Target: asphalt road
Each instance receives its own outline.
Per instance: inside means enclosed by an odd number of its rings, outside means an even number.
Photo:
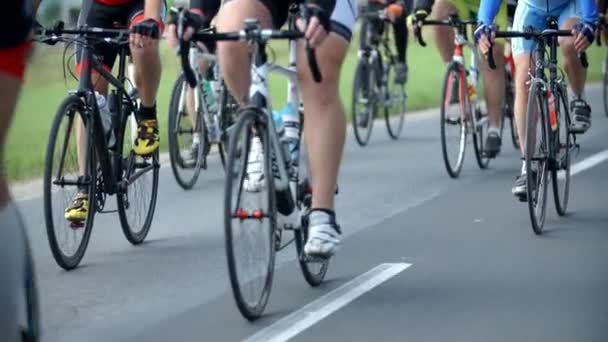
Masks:
[[[602,162],[573,176],[568,217],[559,218],[549,201],[545,236],[533,235],[526,207],[509,193],[519,167],[519,155],[506,139],[500,157],[484,172],[476,167],[471,144],[461,177],[454,181],[447,176],[441,157],[437,114],[409,118],[401,141],[390,141],[382,124],[376,126],[370,145],[361,150],[350,135],[341,174],[337,211],[345,236],[343,248],[332,261],[326,284],[312,289],[304,281],[294,259],[296,250],[290,247],[281,253],[266,317],[252,324],[239,315],[230,292],[225,258],[221,209],[223,184],[221,167],[216,159],[193,190],[186,193],[177,186],[168,167],[162,168],[157,211],[148,242],[134,248],[123,237],[116,214],[98,215],[88,251],[80,268],[68,273],[57,267],[49,251],[43,220],[41,197],[20,201],[34,251],[42,304],[44,341],[237,341],[249,338],[253,341],[281,340],[292,335],[294,341],[605,341],[608,334],[608,162]],[[595,112],[592,129],[580,139],[581,152],[572,163],[584,162],[587,158],[608,149],[608,120],[603,114],[599,88],[588,90]]]

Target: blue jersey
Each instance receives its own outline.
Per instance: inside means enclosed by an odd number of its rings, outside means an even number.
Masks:
[[[557,8],[564,7],[570,3],[575,1],[580,9],[583,22],[595,24],[598,18],[597,8],[594,0],[519,0],[519,6],[527,6],[539,11],[544,11],[549,12]],[[500,6],[502,0],[481,0],[478,18],[479,22],[488,25],[492,24],[499,10]]]

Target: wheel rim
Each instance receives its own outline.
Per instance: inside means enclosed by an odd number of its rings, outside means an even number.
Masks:
[[[443,99],[441,110],[441,133],[443,157],[448,174],[452,177],[457,177],[462,167],[466,144],[466,127],[463,122],[464,114],[470,107],[468,99],[463,90],[464,79],[463,72],[455,70],[455,66],[451,66],[445,78],[444,83]],[[456,96],[457,102],[450,103],[451,96]],[[455,92],[458,95],[451,95]]]
[[[231,278],[231,283],[237,304],[244,316],[250,319],[257,318],[262,312],[268,299],[272,277],[272,270],[274,266],[274,220],[271,216],[274,211],[272,200],[273,196],[272,185],[268,181],[269,169],[265,167],[265,176],[259,191],[246,191],[246,170],[253,137],[252,131],[255,115],[242,114],[242,118],[231,139],[227,167],[225,199],[225,214],[226,248]],[[262,213],[261,219],[243,218],[242,213],[252,217],[257,209]],[[264,132],[258,128],[257,132]]]
[[[556,210],[562,216],[566,214],[569,197],[570,173],[570,151],[572,147],[572,137],[568,128],[570,125],[568,104],[563,92],[560,92],[556,100],[557,112],[559,116],[559,121],[558,130],[555,135],[558,140],[555,145],[556,147],[556,159],[555,168],[552,173],[552,177],[554,188],[554,195]]]
[[[65,210],[71,203],[74,197],[79,191],[76,185],[67,185],[63,186],[56,182],[76,183],[80,175],[77,148],[77,126],[83,122],[77,100],[67,104],[63,111],[61,118],[57,118],[57,134],[55,140],[49,144],[49,153],[45,173],[45,207],[49,237],[54,257],[63,268],[70,269],[76,266],[80,261],[86,249],[92,226],[95,209],[95,170],[93,170],[93,160],[91,152],[87,153],[89,162],[86,180],[92,184],[87,187],[89,207],[87,218],[77,224],[70,223],[65,217]],[[83,135],[87,135],[86,128],[83,128]]]
[[[547,196],[547,186],[550,178],[547,161],[548,151],[548,133],[546,129],[546,124],[544,120],[545,109],[542,104],[542,97],[533,92],[529,101],[528,112],[528,123],[526,129],[526,167],[528,187],[527,185],[527,193],[528,205],[533,229],[536,234],[542,234],[545,219]],[[539,137],[535,140],[532,138]]]
[[[362,61],[357,68],[354,86],[353,84],[352,112],[353,127],[356,139],[360,146],[364,146],[368,143],[372,132],[375,114],[377,110],[377,88],[375,70],[366,61]]]
[[[386,75],[387,79],[386,86],[387,97],[385,107],[385,116],[387,128],[390,137],[394,139],[398,139],[401,133],[403,128],[406,109],[406,100],[405,85],[395,83],[393,72],[394,69],[392,64],[390,64]]]

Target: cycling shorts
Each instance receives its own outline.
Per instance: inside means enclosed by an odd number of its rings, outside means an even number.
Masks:
[[[28,41],[32,26],[33,21],[31,4],[31,0],[5,0],[3,4],[4,8],[0,13],[0,73],[6,74],[17,79],[22,79],[24,74],[26,62],[32,43]]]
[[[528,5],[523,1],[519,1],[518,5],[515,12],[513,27],[514,30],[520,31],[529,26],[533,27],[540,30],[547,28],[546,18],[550,16],[558,18],[559,27],[562,27],[566,20],[570,18],[580,18],[580,12],[574,0],[564,5],[547,11],[534,8]],[[535,46],[535,42],[532,40],[528,40],[521,38],[514,38],[512,41],[512,51],[513,55],[525,53],[531,54]]]
[[[84,0],[78,22],[78,26],[86,24],[90,27],[97,27],[109,29],[116,28],[128,28],[144,20],[144,10],[145,0],[130,0],[126,3],[115,5],[108,5],[108,3],[121,3],[121,0]],[[106,43],[98,43],[93,48],[93,53],[101,59],[105,68],[111,71],[119,50],[115,45]],[[77,47],[77,61],[76,72],[79,73],[81,66],[82,49]],[[166,4],[162,7],[161,20],[163,20],[166,12]],[[161,32],[164,27],[161,26]]]
[[[447,1],[451,3],[457,10],[458,17],[464,20],[473,19],[477,19],[477,17],[481,1],[482,0],[440,0],[443,1]],[[507,29],[507,10],[506,1],[502,1],[500,9],[498,13],[494,22],[500,29]]]
[[[357,15],[357,5],[356,0],[336,0],[336,4],[333,12],[331,16],[331,31],[342,37],[347,41],[351,40],[354,27]],[[279,28],[283,26],[287,19],[289,6],[293,3],[293,1],[287,0],[259,0],[269,11],[273,20],[273,24],[275,28]]]

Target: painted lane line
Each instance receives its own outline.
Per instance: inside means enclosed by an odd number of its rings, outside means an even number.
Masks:
[[[608,160],[608,150],[604,150],[604,151],[597,153],[578,162],[572,165],[571,166],[571,176],[573,176],[584,171],[596,166],[605,161]],[[562,179],[564,178],[564,174],[560,172],[559,178]]]
[[[377,266],[365,273],[337,288],[323,296],[265,328],[243,341],[245,342],[272,342],[287,341],[311,326],[315,324],[377,286],[398,274],[412,265],[405,263],[385,263]]]

